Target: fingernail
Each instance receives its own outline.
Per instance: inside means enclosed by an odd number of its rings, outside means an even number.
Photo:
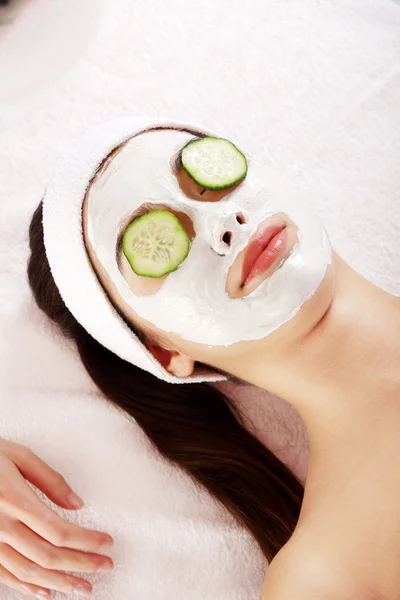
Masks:
[[[113,538],[110,536],[106,536],[108,537],[104,537],[99,547],[99,550],[103,550],[105,551],[109,549],[113,546],[114,542]]]
[[[68,504],[74,508],[80,508],[84,506],[84,502],[78,495],[73,492],[72,492],[67,496],[67,500]]]
[[[86,596],[88,596],[90,595],[92,590],[90,584],[86,583],[81,583],[83,584],[78,584],[74,589],[74,591],[78,594]]]
[[[114,566],[111,560],[108,559],[103,561],[98,564],[97,571],[110,571],[112,570]]]

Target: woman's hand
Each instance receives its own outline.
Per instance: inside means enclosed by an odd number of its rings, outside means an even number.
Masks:
[[[91,593],[91,585],[87,581],[61,572],[61,570],[90,573],[100,570],[111,570],[113,566],[111,559],[94,552],[110,548],[113,543],[112,537],[107,534],[85,529],[65,521],[42,502],[38,496],[25,481],[26,479],[42,491],[46,496],[60,507],[75,510],[83,506],[83,502],[75,495],[62,476],[56,472],[24,446],[0,439],[0,582],[28,596],[44,599],[50,597],[50,590],[87,596]]]

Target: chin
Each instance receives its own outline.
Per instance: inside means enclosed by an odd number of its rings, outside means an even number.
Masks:
[[[316,291],[301,307],[295,316],[266,337],[255,340],[248,340],[235,343],[221,350],[220,346],[214,347],[210,346],[204,347],[205,351],[198,360],[218,366],[228,371],[238,362],[235,368],[240,369],[240,365],[261,353],[265,352],[274,356],[281,349],[294,347],[319,324],[328,313],[335,295],[335,263],[328,264],[324,277]]]

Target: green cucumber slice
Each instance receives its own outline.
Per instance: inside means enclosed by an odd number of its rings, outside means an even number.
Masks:
[[[247,173],[248,167],[246,158],[231,141],[221,138],[209,137],[205,137],[189,143],[181,150],[181,160],[183,168],[194,181],[204,188],[212,190],[222,190],[232,187],[244,179]]]
[[[176,216],[166,210],[152,210],[134,220],[125,230],[121,242],[122,250],[135,274],[147,277],[158,278],[176,270],[187,256],[190,248],[190,239],[186,231]]]

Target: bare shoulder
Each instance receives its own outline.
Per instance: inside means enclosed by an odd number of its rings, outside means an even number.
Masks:
[[[267,571],[262,590],[261,600],[355,600],[382,600],[366,587],[360,577],[346,567],[345,561],[334,560],[326,551],[319,551],[317,545],[309,547],[299,544],[293,544],[289,542],[277,555],[271,563]]]

